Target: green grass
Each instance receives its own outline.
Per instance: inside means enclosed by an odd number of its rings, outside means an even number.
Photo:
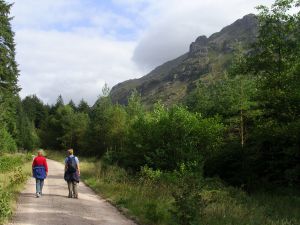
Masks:
[[[84,182],[88,184],[93,189],[98,193],[108,199],[114,204],[125,211],[130,216],[134,217],[143,224],[166,224],[170,219],[171,214],[167,211],[171,208],[172,201],[170,189],[170,186],[158,183],[144,182],[137,179],[139,178],[130,178],[124,170],[114,166],[101,166],[99,162],[88,162],[86,161],[81,163],[81,171]]]
[[[13,210],[16,198],[18,194],[22,189],[24,184],[31,172],[31,167],[30,163],[31,157],[30,155],[22,154],[8,154],[0,156],[0,224],[3,224],[11,217]]]
[[[202,224],[218,225],[300,225],[300,193],[289,189],[272,193],[260,192],[255,194],[249,195],[241,190],[231,187],[226,186],[219,181],[213,180],[207,182],[206,186],[200,193],[207,203],[204,209],[203,219],[201,218]],[[101,165],[101,162],[93,162],[83,161],[81,164],[82,176],[85,182],[98,193],[106,198],[119,207],[124,208],[127,214],[138,219],[141,224],[162,225],[173,224],[171,213],[173,199],[172,194],[173,186],[162,180],[154,182],[142,180],[138,177],[133,177],[129,175],[122,169],[118,167]]]
[[[60,151],[48,150],[44,150],[44,153],[45,157],[46,157],[53,160],[60,162],[64,162],[64,160],[66,156],[66,151]]]

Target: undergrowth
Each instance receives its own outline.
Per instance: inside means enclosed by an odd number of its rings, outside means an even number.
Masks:
[[[277,191],[270,193],[262,191],[255,193],[249,194],[240,189],[231,187],[226,185],[217,179],[209,179],[203,180],[200,184],[191,184],[189,180],[178,180],[178,176],[173,173],[166,173],[159,171],[152,171],[148,168],[142,168],[141,173],[135,175],[129,174],[123,169],[116,166],[106,165],[100,162],[93,162],[83,161],[81,164],[81,170],[82,176],[85,182],[98,193],[108,199],[114,204],[121,208],[125,208],[125,212],[129,215],[136,218],[141,224],[154,225],[172,225],[177,224],[184,225],[188,224],[199,225],[233,225],[237,224],[242,225],[296,225],[300,224],[300,193],[289,189]]]
[[[30,167],[30,162],[31,158],[30,154],[8,154],[0,156],[0,224],[4,224],[12,215],[14,205],[17,195],[22,188],[29,175],[31,170]]]

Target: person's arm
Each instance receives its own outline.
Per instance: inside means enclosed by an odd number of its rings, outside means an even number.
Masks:
[[[45,169],[46,173],[46,176],[48,176],[48,166],[46,158],[45,157],[44,164]]]
[[[64,170],[66,173],[67,169],[67,157],[65,160],[65,168]]]
[[[36,159],[35,157],[32,163],[32,175],[35,173],[33,171],[36,163]]]
[[[78,174],[80,175],[80,168],[79,161],[77,165]]]
[[[78,175],[80,175],[80,164],[78,158],[77,157],[75,158],[77,167]]]

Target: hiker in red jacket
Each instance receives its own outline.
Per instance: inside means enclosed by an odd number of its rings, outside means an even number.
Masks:
[[[36,180],[36,197],[38,198],[42,196],[42,191],[44,183],[44,179],[47,177],[48,173],[48,167],[46,159],[43,155],[43,150],[38,150],[37,156],[34,159],[32,165],[32,172],[33,176]]]

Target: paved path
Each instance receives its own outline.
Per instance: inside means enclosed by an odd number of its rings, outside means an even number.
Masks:
[[[49,171],[49,175],[45,182],[43,192],[44,194],[42,198],[35,198],[35,181],[32,177],[26,185],[25,190],[21,193],[19,197],[15,214],[10,225],[135,225],[135,223],[126,218],[117,211],[114,207],[98,196],[89,188],[81,182],[78,187],[79,193],[79,199],[70,199],[66,197],[68,193],[66,183],[63,179],[63,165],[57,162],[48,159]]]

